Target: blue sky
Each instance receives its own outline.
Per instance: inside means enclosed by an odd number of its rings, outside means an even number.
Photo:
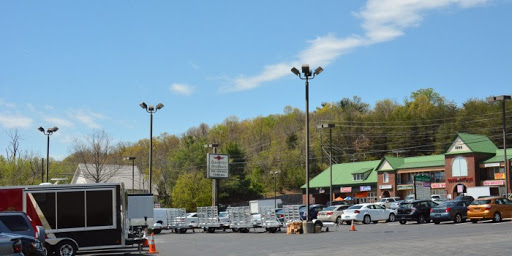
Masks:
[[[8,131],[17,128],[21,137],[20,149],[44,157],[46,153],[46,138],[36,128],[58,126],[60,130],[51,137],[51,156],[60,159],[68,155],[74,139],[79,139],[99,129],[104,130],[117,141],[134,142],[149,136],[149,116],[138,104],[143,101],[153,106],[160,102],[166,106],[154,115],[154,136],[163,133],[181,135],[189,128],[205,123],[211,126],[221,123],[228,117],[235,116],[241,120],[272,114],[282,114],[285,105],[305,109],[304,83],[290,72],[291,67],[307,63],[313,68],[321,65],[325,71],[310,83],[310,110],[314,109],[324,102],[331,102],[356,95],[369,104],[385,99],[391,99],[401,103],[413,91],[423,88],[433,88],[443,96],[459,105],[471,98],[484,98],[491,95],[512,94],[512,0],[452,0],[284,1],[18,1],[4,0],[0,2],[0,148],[3,155],[9,143]]]

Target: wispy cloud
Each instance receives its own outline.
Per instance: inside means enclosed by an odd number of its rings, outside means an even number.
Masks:
[[[13,108],[17,107],[16,106],[15,104],[11,103],[5,101],[4,99],[0,98],[0,107]]]
[[[74,125],[74,123],[68,120],[60,118],[54,117],[48,117],[44,118],[44,121],[49,124],[53,126],[62,127],[73,127]]]
[[[299,53],[296,59],[279,63],[264,66],[263,70],[260,74],[252,76],[243,76],[236,78],[232,78],[228,86],[222,87],[220,91],[241,91],[253,89],[262,85],[263,83],[276,80],[291,74],[290,70],[292,66],[299,66],[303,63],[308,63],[311,67],[320,66],[326,67],[337,59],[342,55],[361,46],[374,44],[393,40],[405,34],[405,29],[416,26],[419,26],[423,18],[428,12],[433,10],[455,6],[455,7],[468,8],[485,4],[489,0],[368,0],[366,4],[359,13],[354,15],[362,20],[361,26],[364,30],[362,35],[353,35],[342,38],[338,38],[331,34],[319,37],[308,42],[310,46]]]
[[[194,89],[192,86],[184,84],[180,84],[176,83],[170,86],[170,91],[177,94],[185,95],[189,95],[193,94],[194,90]]]
[[[28,128],[32,126],[33,124],[33,119],[30,118],[25,116],[19,115],[14,115],[0,114],[0,125],[5,128]]]
[[[107,118],[102,114],[98,113],[97,113],[87,110],[72,110],[68,113],[70,117],[75,119],[88,127],[94,129],[98,129],[102,127],[98,124],[98,120],[102,120]]]

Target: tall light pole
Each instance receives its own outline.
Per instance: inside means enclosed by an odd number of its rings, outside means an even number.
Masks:
[[[150,113],[150,137],[149,158],[149,192],[151,195],[152,191],[152,139],[153,119],[153,113],[155,113],[160,109],[164,107],[165,106],[161,103],[156,104],[156,108],[152,105],[148,106],[145,102],[143,102],[139,104],[142,108],[146,110],[146,112]]]
[[[131,160],[132,162],[132,194],[136,193],[134,191],[134,162],[136,158],[137,157],[131,156],[126,157],[122,158],[125,160]]]
[[[332,205],[333,196],[332,179],[332,128],[336,127],[335,126],[334,124],[320,124],[322,125],[318,125],[317,128],[324,129],[329,129],[330,150],[329,156],[330,174],[330,188],[329,205]]]
[[[307,64],[302,64],[302,74],[297,68],[293,67],[291,70],[291,72],[298,76],[301,80],[305,80],[305,88],[306,122],[305,127],[306,129],[305,134],[306,132],[306,163],[305,161],[306,167],[306,212],[306,220],[309,221],[309,207],[310,203],[309,194],[309,80],[314,79],[316,75],[320,74],[324,70],[319,66],[312,74],[311,70]]]
[[[45,132],[45,130],[43,127],[39,127],[38,130],[42,132],[43,134],[47,136],[47,150],[46,169],[46,182],[48,182],[49,172],[49,151],[50,135],[51,135],[58,130],[58,127],[47,128]]]
[[[270,174],[274,175],[274,197],[275,209],[277,209],[277,201],[276,188],[277,178],[277,174],[278,174],[282,171],[278,170],[276,171],[270,171]]]
[[[492,96],[487,98],[487,102],[491,103],[494,102],[501,101],[502,103],[502,114],[503,136],[503,141],[504,159],[505,177],[506,195],[507,199],[510,193],[511,193],[510,186],[510,167],[507,160],[507,156],[506,137],[507,139],[506,132],[506,100],[511,100],[511,96],[509,95],[503,95],[499,96]]]

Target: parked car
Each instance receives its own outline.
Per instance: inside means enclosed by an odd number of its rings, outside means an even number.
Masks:
[[[225,228],[229,228],[230,224],[230,221],[228,212],[224,212],[219,212],[219,222],[221,227]]]
[[[474,199],[472,196],[458,195],[460,196],[458,196],[453,200],[458,201],[469,201],[470,203],[475,200]]]
[[[438,203],[448,200],[440,195],[431,195],[431,200],[435,202],[439,202]]]
[[[500,222],[504,218],[508,218],[512,217],[512,201],[502,197],[488,197],[474,200],[468,208],[467,214],[469,219],[474,223],[476,223],[480,220],[485,220],[490,219],[494,222]]]
[[[21,240],[23,247],[23,255],[46,255],[45,240],[45,236],[46,236],[44,228],[41,226],[35,226],[24,212],[9,211],[7,212],[0,212],[0,232],[4,235],[11,236],[15,236],[16,238]]]
[[[351,205],[350,202],[346,201],[331,201],[333,202],[329,205],[329,201],[327,204],[327,206],[331,206],[340,205],[346,205],[350,206]]]
[[[387,208],[391,208],[391,204],[401,199],[398,197],[389,197],[387,198],[383,198],[378,201],[377,204],[381,205]]]
[[[411,195],[407,195],[405,199],[405,201],[410,202],[414,201],[415,199],[415,195],[413,194],[409,194]]]
[[[400,224],[405,224],[409,221],[415,221],[419,224],[427,222],[430,222],[430,209],[438,205],[430,200],[416,200],[408,202],[408,201],[403,202],[397,210],[396,218],[399,220]]]
[[[366,203],[354,205],[343,211],[342,216],[341,215],[342,220],[349,224],[353,221],[359,221],[365,224],[369,224],[371,222],[376,223],[380,220],[384,220],[393,222],[395,221],[396,211],[397,210],[387,209],[382,206],[378,204],[372,203]]]
[[[191,228],[197,228],[198,226],[198,219],[197,212],[190,212],[192,213],[188,213],[186,217],[186,221],[187,225]]]
[[[325,208],[317,214],[317,219],[322,221],[325,222],[333,222],[339,225],[343,222],[341,218],[343,211],[344,210],[350,207],[349,205],[333,205],[335,206],[330,206],[326,208]]]
[[[40,241],[32,236],[19,235],[10,233],[0,233],[1,237],[10,237],[12,241],[13,240],[19,240],[21,243],[22,248],[21,249],[22,255],[27,256],[45,256],[47,255],[45,250],[43,246]],[[0,225],[2,225],[1,222]]]
[[[319,211],[322,211],[325,206],[321,204],[311,204],[313,205],[309,205],[309,220],[317,219],[317,215]],[[304,220],[306,219],[306,206],[303,206],[299,208],[299,211],[301,219]]]
[[[401,203],[405,202],[403,201],[405,200],[400,200],[396,201],[392,203],[391,202],[390,209],[395,209],[395,210],[399,208]]]
[[[466,201],[445,201],[439,205],[431,208],[430,213],[430,218],[436,225],[443,221],[453,221],[454,223],[458,223],[465,222],[467,218],[467,208],[470,203]]]
[[[21,240],[17,238],[13,238],[10,236],[4,235],[0,232],[0,255],[13,256],[24,256],[22,252],[22,244]]]
[[[277,208],[276,211],[276,217],[278,221],[282,224],[284,223],[284,209],[282,208]]]

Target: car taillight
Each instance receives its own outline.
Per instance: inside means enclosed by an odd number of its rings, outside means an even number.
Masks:
[[[486,210],[490,210],[492,206],[491,205],[487,205],[485,208]]]
[[[333,212],[327,212],[327,213],[325,214],[329,216],[333,214]]]
[[[450,212],[451,208],[447,207],[445,210],[445,212]]]
[[[22,251],[22,244],[20,240],[16,240],[18,241],[14,243],[13,246],[13,252],[16,253],[21,253]]]
[[[361,212],[359,210],[355,210],[354,213],[358,213],[357,214]]]
[[[430,212],[431,213],[433,213],[433,209],[431,207]]]
[[[284,218],[284,214],[280,214],[279,217],[280,218]]]

